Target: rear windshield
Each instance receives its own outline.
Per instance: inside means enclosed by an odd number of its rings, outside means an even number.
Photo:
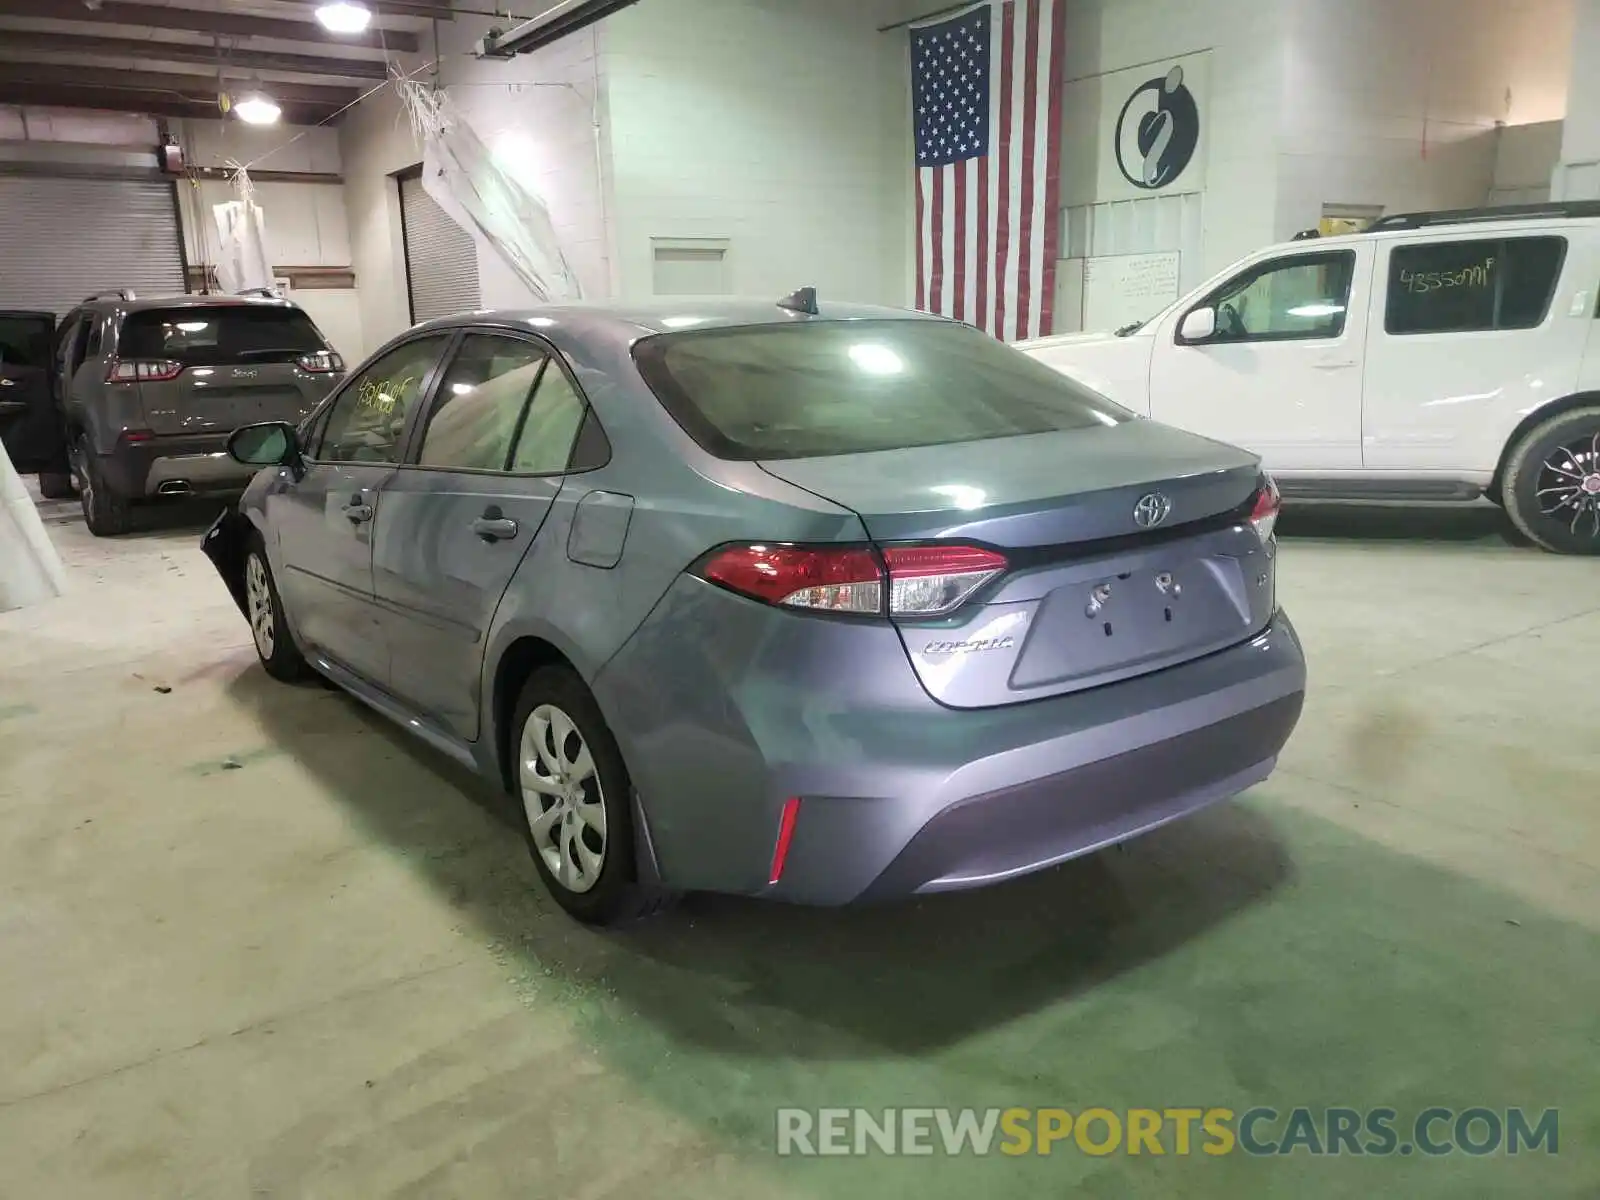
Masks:
[[[214,365],[238,362],[289,362],[304,354],[326,349],[325,342],[310,319],[299,309],[241,305],[237,307],[204,307],[144,311],[129,315],[123,324],[118,354],[125,359],[166,359],[189,365]]]
[[[958,443],[1120,424],[1134,415],[1016,350],[968,326],[933,321],[887,320],[763,326],[664,335],[640,341],[634,352],[642,375],[675,418],[710,454],[729,459],[789,459]]]

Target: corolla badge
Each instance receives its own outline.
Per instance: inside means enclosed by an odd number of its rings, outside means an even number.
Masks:
[[[1134,519],[1137,525],[1147,529],[1156,527],[1165,522],[1172,512],[1172,503],[1166,495],[1157,492],[1145,495],[1137,503],[1134,510]]]
[[[235,368],[232,372],[232,377],[236,379],[247,378],[254,378],[258,376],[258,370],[247,368]]]

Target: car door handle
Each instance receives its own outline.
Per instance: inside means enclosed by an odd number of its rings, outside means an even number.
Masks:
[[[519,534],[519,524],[514,520],[505,518],[498,508],[491,508],[472,523],[472,529],[475,534],[486,542],[494,542],[513,539]]]
[[[358,495],[351,500],[344,508],[344,514],[352,523],[360,524],[369,522],[373,520],[375,513],[373,506],[366,502],[364,498]]]
[[[1354,368],[1358,363],[1353,359],[1323,359],[1316,361],[1313,365],[1315,369],[1328,371]]]

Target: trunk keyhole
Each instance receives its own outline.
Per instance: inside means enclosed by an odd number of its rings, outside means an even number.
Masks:
[[[1109,637],[1113,636],[1113,627],[1111,623],[1108,622],[1103,625],[1105,636]]]
[[[1164,610],[1165,614],[1165,619],[1167,623],[1171,623],[1173,620],[1173,612],[1171,608],[1167,608]]]

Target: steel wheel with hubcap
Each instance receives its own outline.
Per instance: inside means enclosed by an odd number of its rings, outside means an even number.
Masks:
[[[569,667],[551,666],[536,670],[524,685],[509,732],[511,768],[507,775],[524,813],[527,840],[538,872],[556,901],[577,919],[596,924],[611,924],[642,916],[667,898],[664,893],[639,886],[635,861],[631,781],[615,741],[586,685]]]
[[[1568,554],[1600,554],[1600,408],[1570,410],[1543,422],[1523,438],[1512,453],[1502,489],[1508,514],[1522,532],[1545,549]]]
[[[264,668],[273,677],[286,682],[307,678],[311,671],[284,623],[282,606],[262,544],[257,537],[245,556],[243,568],[246,615],[249,621],[256,650]]]

